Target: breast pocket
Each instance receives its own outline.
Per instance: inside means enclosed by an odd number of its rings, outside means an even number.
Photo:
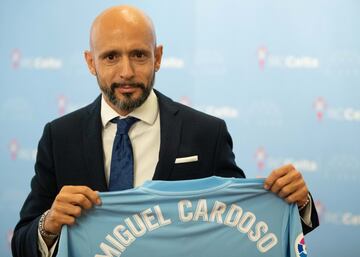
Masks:
[[[171,179],[174,180],[179,180],[194,179],[204,177],[204,175],[202,175],[202,173],[199,161],[194,161],[196,162],[175,163],[174,165],[174,169],[172,173]]]

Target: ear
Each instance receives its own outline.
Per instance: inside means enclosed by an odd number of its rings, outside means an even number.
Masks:
[[[93,54],[89,51],[85,51],[84,54],[85,59],[87,63],[88,68],[92,75],[93,74],[95,77],[96,75],[95,63],[94,59]]]
[[[162,57],[163,51],[163,47],[164,46],[160,45],[155,48],[155,63],[154,65],[156,73],[160,68]]]

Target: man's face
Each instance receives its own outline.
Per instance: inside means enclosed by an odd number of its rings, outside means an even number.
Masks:
[[[115,25],[116,22],[108,24],[103,24],[94,30],[92,37],[92,51],[85,53],[90,70],[96,77],[100,88],[104,94],[107,102],[115,108],[120,114],[125,115],[141,105],[147,98],[150,93],[154,83],[155,73],[160,66],[162,47],[156,47],[154,41],[153,35],[146,28],[142,28],[137,25],[127,24],[120,27]]]

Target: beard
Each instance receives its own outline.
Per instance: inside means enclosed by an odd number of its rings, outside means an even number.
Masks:
[[[146,100],[150,94],[154,84],[155,80],[155,71],[148,85],[146,85],[143,83],[138,83],[134,82],[130,83],[112,83],[110,87],[105,86],[100,82],[98,77],[96,76],[98,84],[101,90],[107,99],[118,109],[122,111],[129,112],[133,111],[136,108],[140,107]],[[133,93],[128,93],[122,94],[125,98],[121,100],[115,95],[115,89],[125,86],[130,86],[134,88],[138,88],[142,91],[140,96],[136,98],[132,97]]]

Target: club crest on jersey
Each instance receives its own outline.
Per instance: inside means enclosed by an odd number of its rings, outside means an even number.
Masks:
[[[297,237],[294,245],[295,249],[296,257],[307,257],[307,254],[305,242],[303,233],[300,233]]]

